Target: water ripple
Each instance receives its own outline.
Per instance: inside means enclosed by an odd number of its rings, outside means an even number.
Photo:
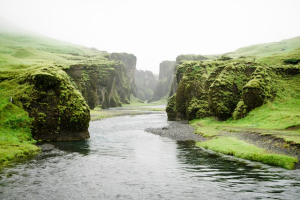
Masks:
[[[143,131],[150,127],[163,127],[167,125],[166,114],[153,114],[149,115],[130,116],[107,119],[90,123],[90,129],[91,139],[83,142],[64,142],[50,143],[56,147],[51,151],[42,153],[32,160],[24,162],[3,170],[0,174],[0,199],[110,199],[249,199],[295,199],[300,196],[300,170],[291,171],[221,155],[195,146],[193,141],[175,141]]]

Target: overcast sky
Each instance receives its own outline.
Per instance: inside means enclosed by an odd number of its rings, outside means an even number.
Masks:
[[[179,54],[218,54],[233,51],[241,47],[254,44],[278,41],[300,35],[300,0],[168,0],[38,0],[0,0],[0,16],[20,26],[50,37],[68,41],[89,47],[93,47],[110,52],[125,52],[135,54],[137,58],[137,69],[149,70],[158,73],[159,69],[159,63],[165,60],[175,60]]]

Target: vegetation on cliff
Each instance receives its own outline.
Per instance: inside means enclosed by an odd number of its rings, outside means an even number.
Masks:
[[[137,91],[137,95],[136,95],[140,100],[144,101],[148,100],[153,97],[154,91],[156,87],[157,83],[156,79],[154,75],[151,71],[136,70],[135,73],[135,79]]]
[[[81,140],[89,138],[88,128],[90,119],[90,107],[102,106],[105,108],[113,106],[120,106],[124,103],[129,103],[130,99],[130,87],[124,62],[110,60],[110,55],[106,52],[100,51],[94,48],[88,48],[36,35],[30,35],[25,33],[4,31],[4,27],[0,33],[0,135],[1,139],[0,156],[0,164],[7,164],[12,160],[37,153],[40,149],[33,145],[37,140],[58,141]]]
[[[176,95],[176,112],[190,120],[197,118],[213,116],[220,120],[226,120],[231,117],[234,119],[240,119],[246,116],[252,110],[270,102],[278,102],[284,98],[295,103],[298,91],[300,68],[298,64],[285,64],[284,60],[290,57],[299,57],[299,51],[295,50],[286,55],[278,55],[271,57],[265,57],[256,61],[246,58],[242,58],[223,61],[188,61],[178,66],[176,75],[179,80],[178,89]]]
[[[196,128],[196,132],[211,139],[205,143],[198,143],[198,145],[231,155],[240,154],[243,150],[244,144],[238,147],[237,152],[233,152],[225,146],[233,144],[227,141],[228,135],[220,133],[220,130],[224,132],[229,131],[238,127],[251,128],[251,132],[258,132],[262,137],[265,134],[273,138],[284,139],[281,143],[283,149],[293,145],[299,149],[300,128],[300,100],[299,96],[300,92],[299,88],[300,84],[300,66],[298,60],[300,57],[300,49],[296,49],[294,45],[288,49],[295,49],[286,53],[270,55],[272,53],[260,54],[255,54],[256,60],[250,53],[246,56],[232,59],[219,59],[207,61],[186,61],[177,65],[177,69],[174,76],[178,86],[177,92],[170,97],[167,108],[168,118],[172,120],[181,119],[194,120],[191,122]],[[243,154],[243,158],[259,161],[266,163],[284,167],[290,169],[299,161],[295,158],[280,156],[271,156],[272,160],[250,156],[251,151],[246,150],[247,154]],[[216,142],[223,150],[214,147]],[[275,129],[280,129],[285,130],[280,132],[272,131]],[[299,157],[298,153],[289,155]],[[231,137],[238,137],[235,134]],[[286,43],[290,44],[288,39]],[[295,37],[291,40],[295,41]],[[263,152],[262,156],[265,157]]]
[[[172,82],[175,66],[175,61],[164,61],[160,63],[159,70],[160,68],[159,74],[159,78],[156,86],[154,92],[153,97],[148,101],[150,102],[157,101],[163,98],[167,98],[167,97],[169,93]]]
[[[127,73],[130,86],[130,92],[131,93],[127,95],[130,102],[130,94],[131,94],[133,94],[135,97],[137,94],[137,90],[135,81],[135,77],[136,65],[137,59],[135,55],[126,53],[113,53],[109,56],[111,60],[120,61],[124,63]]]
[[[122,106],[122,103],[129,103],[130,99],[130,87],[124,64],[121,62],[112,61],[108,60],[100,60],[96,63],[88,64],[81,64],[71,65],[66,71],[70,77],[73,84],[81,93],[91,109],[93,109],[97,106],[101,106],[102,108],[117,107]]]
[[[169,97],[170,97],[176,93],[178,88],[179,81],[181,80],[184,70],[184,68],[179,68],[180,65],[187,61],[199,61],[211,59],[211,57],[210,56],[196,55],[192,54],[188,54],[186,55],[181,55],[177,56],[176,60],[175,67],[173,74],[172,81],[170,88]]]

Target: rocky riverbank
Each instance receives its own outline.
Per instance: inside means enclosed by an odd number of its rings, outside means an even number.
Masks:
[[[208,140],[204,137],[200,135],[195,134],[195,128],[191,126],[186,122],[188,121],[170,121],[168,126],[160,128],[147,128],[146,131],[154,134],[159,135],[163,137],[167,137],[174,140],[181,141],[193,140],[196,141],[204,141]]]
[[[266,129],[265,132],[246,129],[243,132],[242,129],[230,129],[224,127],[216,134],[211,137],[205,137],[199,134],[195,134],[195,128],[189,124],[185,121],[170,121],[168,126],[159,128],[149,128],[145,130],[154,134],[159,135],[163,137],[167,137],[174,140],[181,141],[193,140],[200,143],[212,140],[216,138],[229,137],[242,141],[261,149],[267,154],[279,154],[284,155],[291,156],[300,160],[300,145],[296,143],[292,142],[288,142],[282,138],[278,138],[274,133],[273,135],[271,130],[266,135]],[[295,165],[295,169],[300,169],[300,165],[299,162]]]

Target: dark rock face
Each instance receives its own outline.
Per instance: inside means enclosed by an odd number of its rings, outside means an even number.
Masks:
[[[89,109],[82,96],[73,86],[69,81],[69,79],[66,73],[60,69],[55,67],[45,67],[31,73],[26,74],[22,84],[30,84],[30,88],[25,93],[18,97],[17,97],[23,104],[24,109],[28,112],[30,117],[33,118],[33,122],[32,135],[34,139],[39,140],[59,141],[82,140],[89,139],[89,134],[88,129],[90,118],[90,114]]]
[[[137,97],[142,100],[145,101],[149,99],[153,96],[155,87],[156,87],[157,83],[155,77],[151,71],[136,70],[135,73],[135,79],[137,90]]]
[[[161,98],[165,96],[169,93],[172,82],[173,76],[174,75],[175,61],[164,61],[160,63],[159,79],[156,87],[154,91],[154,94],[151,100],[148,101],[150,102],[160,100]]]
[[[129,103],[130,95],[130,87],[127,74],[126,69],[123,63],[118,61],[106,61],[100,64],[93,64],[89,65],[87,64],[83,64],[73,65],[66,71],[71,78],[73,83],[81,93],[91,109],[93,109],[97,106],[102,106],[102,108],[117,107],[121,106],[123,102],[124,103]]]
[[[274,77],[274,71],[260,63],[254,63],[240,59],[239,60],[221,61],[210,61],[206,62],[196,61],[189,61],[177,66],[177,71],[176,76],[179,80],[177,92],[169,99],[167,110],[168,116],[170,120],[174,119],[174,116],[180,116],[190,120],[197,118],[212,116],[219,120],[225,120],[232,116],[235,120],[244,117],[250,111],[266,102],[266,100],[274,98],[277,92],[273,89],[275,84],[271,77]]]
[[[126,68],[127,73],[129,81],[130,87],[130,93],[134,95],[135,97],[137,94],[137,90],[135,80],[135,76],[134,76],[136,69],[136,64],[137,60],[136,56],[132,54],[122,53],[113,53],[110,55],[110,59],[123,62]]]

